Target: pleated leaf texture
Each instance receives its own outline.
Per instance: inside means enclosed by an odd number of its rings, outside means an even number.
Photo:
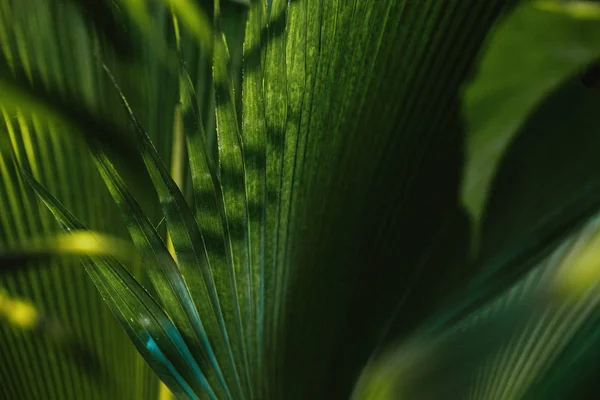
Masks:
[[[447,0],[260,0],[256,1],[136,0],[0,0],[0,264],[0,399],[8,399],[308,399],[469,399],[588,398],[597,388],[600,347],[599,291],[600,108],[600,4],[591,1]]]

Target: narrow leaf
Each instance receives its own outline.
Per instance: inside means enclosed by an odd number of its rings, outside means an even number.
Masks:
[[[175,394],[192,399],[198,399],[198,393],[205,393],[212,399],[216,399],[215,395],[185,343],[178,330],[158,304],[129,273],[120,263],[113,259],[93,259],[86,263],[86,270],[114,314],[126,330],[140,352],[159,376]],[[65,230],[86,229],[82,224],[38,183],[32,180],[31,186]]]
[[[128,228],[136,246],[145,257],[148,263],[148,273],[164,307],[180,330],[189,347],[193,350],[200,351],[202,355],[203,364],[215,363],[214,355],[199,314],[193,302],[189,287],[184,280],[176,263],[173,259],[164,243],[133,197],[128,191],[123,181],[107,158],[100,154],[95,156],[98,167],[117,204],[121,209]]]
[[[215,373],[209,377],[216,380],[215,385],[219,384],[224,396],[230,397],[229,386],[226,382],[233,382],[235,378],[234,368],[231,362],[232,358],[228,332],[224,320],[218,292],[217,293],[215,279],[225,279],[225,271],[212,271],[210,261],[207,254],[205,239],[197,224],[192,211],[184,197],[161,160],[155,148],[140,123],[134,115],[125,98],[119,89],[110,72],[106,69],[111,78],[131,119],[143,158],[158,195],[166,220],[171,239],[174,247],[180,271],[189,288],[199,315],[204,316],[203,324],[215,355],[211,357],[211,365]],[[217,360],[227,360],[227,365],[221,365]],[[227,374],[226,378],[223,373]]]
[[[223,210],[223,200],[220,182],[215,169],[211,166],[205,134],[197,105],[197,100],[189,76],[182,65],[181,92],[183,115],[183,124],[185,132],[191,171],[194,197],[196,206],[195,213],[198,225],[205,240],[207,254],[214,275],[218,270],[223,277],[215,281],[216,286],[223,312],[225,323],[230,333],[230,345],[237,370],[238,390],[243,391],[240,379],[244,380],[245,391],[249,392],[249,384],[246,373],[248,362],[245,350],[245,339],[243,335],[243,323],[239,306],[239,301],[235,283],[235,272],[230,266],[232,262],[232,255],[226,244],[226,234],[227,228]]]

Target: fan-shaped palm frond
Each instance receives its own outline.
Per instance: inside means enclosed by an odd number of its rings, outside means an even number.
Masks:
[[[285,0],[238,2],[155,1],[0,0],[2,142],[0,149],[1,258],[8,294],[0,296],[0,313],[13,323],[2,330],[6,350],[0,374],[8,384],[0,388],[5,398],[155,398],[158,388],[130,344],[177,397],[195,399],[317,399],[360,398],[463,399],[527,398],[572,393],[582,381],[574,376],[597,356],[597,259],[598,168],[595,109],[600,97],[580,82],[583,72],[600,57],[600,8],[586,1],[449,0],[391,1]],[[106,373],[87,373],[54,342],[40,336],[21,338],[17,330],[48,332],[31,305],[9,310],[24,297],[69,326],[61,343],[76,343],[79,337]],[[109,309],[130,338],[109,323]],[[83,269],[72,260],[73,255],[83,255]]]

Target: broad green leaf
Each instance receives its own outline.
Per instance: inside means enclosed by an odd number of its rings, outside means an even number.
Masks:
[[[479,263],[481,271],[469,288],[464,302],[473,306],[509,286],[555,248],[567,235],[580,227],[582,223],[595,214],[600,206],[600,164],[595,150],[599,144],[600,121],[593,115],[600,105],[600,97],[596,91],[585,87],[578,77],[574,77],[557,89],[540,104],[523,125],[513,143],[508,149],[498,167],[481,227]],[[544,134],[544,140],[540,142],[540,134]]]
[[[390,1],[378,2],[310,0],[272,3],[269,24],[263,27],[266,40],[261,50],[266,127],[266,208],[266,270],[266,277],[264,343],[270,343],[269,378],[273,385],[269,398],[346,398],[364,363],[390,331],[404,336],[422,322],[456,287],[437,284],[440,275],[464,278],[466,266],[453,260],[462,251],[465,227],[458,228],[458,183],[460,179],[462,134],[459,111],[459,94],[489,28],[508,2],[502,1]],[[457,236],[451,245],[447,238]],[[429,257],[439,253],[447,257]]]
[[[286,131],[286,124],[288,113],[288,90],[286,48],[286,35],[293,32],[293,25],[283,32],[287,20],[288,2],[276,0],[271,3],[266,31],[267,40],[265,44],[261,43],[260,33],[255,40],[248,36],[246,59],[247,64],[255,57],[254,65],[248,66],[248,74],[260,74],[259,67],[262,72],[256,79],[263,79],[263,91],[255,94],[263,97],[261,105],[261,99],[245,98],[251,107],[254,101],[258,107],[264,108],[264,127],[260,134],[247,132],[261,140],[262,147],[244,149],[248,153],[254,152],[266,159],[266,165],[254,167],[248,164],[248,169],[254,169],[260,174],[258,182],[265,181],[263,191],[265,242],[264,257],[265,273],[263,277],[265,318],[265,341],[278,349],[284,342],[282,335],[283,320],[285,313],[284,279],[287,267],[285,260],[284,244],[279,231],[287,233],[287,226],[279,226],[288,220],[287,215],[289,208],[292,180],[291,170],[295,161],[299,119],[292,119],[289,124],[290,130]],[[269,354],[272,371],[280,368],[282,361],[282,353]],[[266,19],[258,14],[255,23],[265,26]],[[298,93],[294,93],[296,97],[292,106],[299,107]],[[290,39],[295,49],[300,48],[301,44]],[[301,24],[300,18],[291,20],[292,24]],[[258,61],[264,52],[264,62]],[[284,173],[288,174],[287,179],[283,181]],[[262,123],[262,117],[256,121]],[[302,57],[301,50],[297,56]],[[294,62],[303,63],[301,59]],[[276,377],[272,383],[277,384]],[[292,84],[300,85],[300,81]],[[285,159],[286,149],[288,157]]]
[[[158,303],[113,259],[88,266],[92,278],[145,357],[178,395],[195,398],[324,399],[348,398],[363,366],[391,342],[425,332],[407,365],[405,394],[468,393],[526,393],[545,377],[538,360],[555,361],[559,350],[572,344],[575,331],[590,321],[585,295],[567,308],[546,304],[556,323],[522,311],[520,301],[501,303],[540,278],[538,263],[596,211],[594,162],[584,162],[588,175],[576,168],[563,173],[570,182],[552,200],[564,214],[530,213],[530,203],[518,201],[499,206],[509,187],[500,171],[494,181],[480,241],[490,256],[475,266],[466,263],[469,225],[460,204],[464,133],[460,113],[460,95],[494,21],[517,0],[329,1],[324,0],[252,1],[247,8],[220,1],[214,3],[212,24],[204,7],[190,0],[154,2],[126,0],[119,2],[144,33],[136,44],[142,49],[142,65],[125,69],[103,45],[56,46],[67,57],[49,59],[68,76],[82,74],[98,94],[81,103],[101,122],[132,123],[137,145],[133,154],[141,153],[163,210],[169,236],[161,235],[163,219],[136,202],[152,201],[153,196],[139,196],[96,138],[90,142],[98,166],[148,271]],[[576,54],[581,65],[554,82],[522,114],[522,132],[493,168],[520,165],[537,173],[536,160],[525,163],[520,148],[535,156],[527,135],[537,129],[560,132],[569,124],[579,133],[595,126],[585,117],[596,105],[593,91],[565,83],[583,68],[585,55]],[[2,51],[9,67],[22,66],[24,79],[41,76],[29,98],[38,102],[33,124],[45,124],[39,110],[57,108],[36,94],[39,87],[53,87],[52,68],[38,69],[42,53],[20,49],[39,46],[24,37],[22,28]],[[52,162],[28,164],[39,143],[20,138],[28,130],[30,114],[23,106],[2,113],[12,145],[7,151],[38,180]],[[574,3],[538,2],[523,9],[559,20],[574,18],[588,26],[596,17]],[[98,74],[98,64],[69,62],[93,47],[114,74]],[[508,209],[525,204],[515,219],[520,243],[493,239],[510,237]],[[77,100],[81,92],[67,80],[59,80],[71,93],[58,84],[57,100]],[[460,360],[472,363],[455,380],[441,379]],[[531,175],[515,184],[519,193],[530,196]],[[69,108],[60,117],[74,128],[83,127]],[[243,51],[237,46],[242,25],[232,26],[247,13]],[[18,195],[0,193],[1,202],[16,210]],[[516,381],[510,371],[527,371],[535,382]],[[21,239],[31,237],[30,227],[16,225]],[[186,135],[189,164],[183,159],[182,133]],[[153,323],[129,318],[131,313],[149,316]],[[173,73],[173,48],[179,55],[178,73]],[[531,293],[542,291],[550,280],[543,278]],[[61,186],[79,171],[71,165]],[[2,226],[14,226],[10,216],[0,215]],[[175,255],[171,256],[164,241],[171,237]],[[523,344],[530,340],[540,342],[535,351]],[[548,194],[546,183],[537,187],[538,194]],[[126,112],[114,110],[120,97]],[[460,343],[473,344],[462,354]],[[237,73],[242,54],[243,77]],[[76,201],[78,186],[68,194]],[[165,165],[176,166],[172,177]],[[24,368],[21,376],[36,375]],[[476,366],[480,375],[468,375]]]
[[[587,1],[562,2],[557,0],[527,1],[496,26],[490,37],[475,78],[466,89],[463,107],[467,125],[467,160],[464,180],[461,191],[461,198],[473,221],[478,235],[489,191],[502,156],[531,113],[551,92],[576,74],[581,73],[591,63],[600,58],[600,5]],[[538,135],[543,143],[545,133],[541,131]]]

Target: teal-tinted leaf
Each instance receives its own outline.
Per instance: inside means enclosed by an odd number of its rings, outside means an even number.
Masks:
[[[112,311],[124,327],[140,352],[161,379],[175,395],[185,398],[196,399],[200,398],[196,393],[205,393],[210,399],[217,399],[185,344],[177,329],[158,305],[128,273],[120,264],[112,265],[101,261],[90,265],[88,273]]]
[[[216,399],[215,395],[185,343],[178,330],[158,304],[129,273],[120,263],[113,259],[91,259],[86,265],[86,270],[112,311],[123,326],[140,352],[159,376],[175,394],[186,398],[195,399],[199,398],[199,393],[205,393],[212,399]],[[61,225],[68,231],[86,229],[83,225],[38,183],[31,181],[32,186],[38,195],[50,210]]]
[[[467,162],[461,197],[477,229],[480,225],[491,184],[502,156],[515,136],[522,128],[528,116],[551,92],[576,74],[581,73],[592,62],[600,58],[600,5],[587,1],[566,2],[549,0],[526,2],[503,20],[491,34],[476,77],[465,91],[464,110],[467,122]],[[542,144],[547,134],[539,131],[538,138]]]
[[[212,269],[207,253],[206,241],[198,226],[193,213],[181,192],[160,159],[152,143],[121,93],[121,97],[133,124],[143,158],[156,189],[166,220],[180,270],[189,288],[199,314],[203,316],[203,323],[215,355],[211,360],[215,373],[214,377],[221,385],[224,395],[231,396],[229,386],[226,382],[231,382],[232,387],[237,386],[236,381],[234,363],[227,330],[223,315],[223,311],[217,289],[227,287],[229,281],[227,271]],[[231,296],[227,290],[222,296]]]
[[[133,197],[128,191],[124,183],[108,159],[100,154],[96,158],[99,169],[122,212],[134,242],[147,261],[147,268],[149,275],[166,311],[171,317],[191,349],[202,353],[203,364],[214,363],[214,355],[198,312],[193,302],[190,290],[183,278],[177,265],[169,253],[164,243]]]

